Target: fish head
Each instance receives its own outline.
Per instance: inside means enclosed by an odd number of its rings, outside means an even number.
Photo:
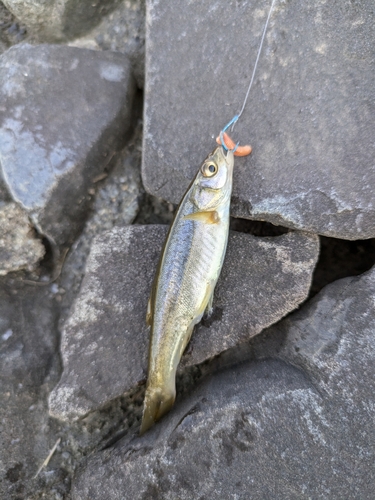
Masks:
[[[219,146],[209,155],[202,164],[193,182],[191,190],[191,200],[199,211],[210,210],[214,210],[224,203],[229,202],[231,194],[232,188],[233,167],[234,163],[234,156],[232,151],[225,151],[223,147]]]

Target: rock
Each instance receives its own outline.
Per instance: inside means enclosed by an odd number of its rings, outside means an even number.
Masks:
[[[49,287],[43,287],[27,286],[12,288],[2,281],[0,289],[0,339],[2,363],[1,376],[6,383],[16,387],[20,380],[26,386],[40,386],[47,375],[57,346],[57,340],[56,325],[57,313],[54,294]]]
[[[100,21],[101,17],[112,10],[118,2],[117,0],[99,0],[94,2],[91,0],[54,0],[46,2],[45,0],[4,0],[3,3],[15,16],[18,19],[27,26],[28,30],[42,42],[58,42],[65,41],[89,30]]]
[[[130,390],[146,379],[149,333],[145,324],[145,314],[152,281],[163,242],[167,232],[167,226],[152,225],[116,228],[97,237],[93,242],[80,292],[64,328],[61,346],[64,368],[61,380],[50,396],[50,415],[63,420],[79,418]],[[215,294],[213,315],[197,328],[183,361],[183,366],[197,364],[233,346],[244,342],[294,309],[307,297],[319,247],[318,238],[304,233],[288,233],[276,238],[257,238],[250,235],[232,232],[230,236],[225,264]]]
[[[0,433],[1,437],[0,456],[0,497],[6,499],[31,498],[35,492],[35,484],[31,480],[48,454],[50,449],[56,441],[56,429],[48,415],[47,409],[46,394],[55,381],[58,364],[57,306],[54,294],[49,287],[38,287],[22,285],[18,282],[12,286],[2,278],[0,284]]]
[[[92,213],[89,217],[81,234],[74,244],[65,261],[61,276],[60,287],[65,290],[61,305],[60,323],[63,324],[67,318],[68,312],[74,299],[79,291],[85,271],[86,262],[94,236],[117,225],[131,224],[138,213],[142,189],[140,175],[142,133],[139,125],[134,136],[115,161],[115,165],[108,176],[95,184],[96,188],[95,199],[92,209]]]
[[[0,54],[7,50],[10,46],[18,43],[24,40],[26,36],[26,27],[18,22],[11,13],[5,7],[1,2],[0,4]]]
[[[72,240],[82,226],[86,213],[89,190],[95,177],[105,169],[114,152],[123,146],[130,123],[135,84],[130,73],[130,65],[126,56],[107,52],[103,53],[76,48],[42,45],[35,47],[25,45],[12,48],[0,57],[0,103],[0,162],[4,179],[12,196],[28,213],[38,230],[60,245]]]
[[[340,1],[329,5],[323,0],[312,3],[276,2],[269,26],[247,106],[233,133],[234,139],[254,146],[251,157],[236,160],[232,216],[267,221],[275,224],[344,239],[365,239],[375,237],[375,214],[373,200],[375,143],[372,137],[375,124],[374,79],[371,64],[375,56],[373,2],[367,0],[343,10]],[[214,139],[225,124],[239,111],[248,86],[265,22],[271,2],[258,0],[252,3],[205,0],[199,3],[175,2],[149,0],[147,4],[147,36],[145,107],[145,135],[143,163],[143,182],[150,193],[175,203],[179,201],[198,167],[215,145]]]
[[[324,289],[311,303],[308,308],[304,308],[268,331],[271,335],[286,336],[279,357],[303,370],[323,393],[335,399],[335,393],[342,394],[349,412],[353,413],[352,425],[362,425],[358,419],[362,419],[373,397],[370,392],[374,369],[372,365],[375,357],[374,338],[375,312],[374,304],[375,288],[375,266],[370,271],[358,277],[348,278],[335,282]]]
[[[178,499],[263,498],[358,498],[369,499],[373,497],[375,446],[375,435],[373,431],[373,409],[375,402],[375,358],[374,341],[375,319],[375,267],[360,278],[347,278],[327,287],[306,306],[269,330],[268,334],[283,337],[281,356],[289,363],[278,360],[251,361],[222,372],[207,382],[142,438],[128,439],[91,459],[75,478],[71,500],[94,500],[106,497],[114,500],[132,498]],[[290,365],[290,361],[299,366],[300,371]]]
[[[85,47],[97,50],[109,50],[123,53],[127,55],[131,61],[134,75],[140,88],[144,87],[145,41],[145,4],[144,0],[123,0],[114,11],[110,13],[88,34],[70,42],[70,46]]]
[[[14,203],[9,203],[2,205],[0,204],[0,275],[4,275],[9,272],[24,269],[31,271],[35,268],[39,260],[43,257],[45,250],[41,240],[35,237],[34,232],[27,215],[19,206]]]

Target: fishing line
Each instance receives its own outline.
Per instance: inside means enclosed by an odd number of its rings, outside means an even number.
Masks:
[[[235,115],[230,121],[222,130],[220,133],[220,137],[222,145],[226,150],[228,150],[223,139],[223,134],[231,125],[231,131],[233,131],[235,126],[237,122],[241,116],[245,108],[248,98],[254,79],[258,63],[263,45],[265,36],[273,9],[276,0],[272,0],[271,6],[269,11],[265,25],[263,31],[257,55],[252,74],[250,82],[241,108],[238,114]],[[238,143],[236,147],[238,147]]]

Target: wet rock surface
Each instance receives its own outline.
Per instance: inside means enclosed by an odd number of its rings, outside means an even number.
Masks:
[[[279,497],[287,498],[352,497],[371,498],[374,479],[373,467],[375,443],[373,428],[374,382],[375,270],[356,278],[347,278],[327,287],[309,304],[266,332],[269,336],[279,338],[279,347],[272,353],[270,349],[266,355],[282,358],[285,362],[273,359],[253,361],[229,369],[213,377],[144,437],[120,442],[113,450],[93,458],[75,479],[72,496],[73,500],[98,499],[105,495],[111,498],[182,498],[246,498],[250,493],[252,498]]]
[[[87,207],[88,190],[96,176],[104,170],[112,154],[123,145],[130,126],[132,103],[135,87],[127,57],[120,54],[104,53],[82,49],[43,45],[36,47],[25,45],[8,50],[0,59],[1,97],[0,122],[0,163],[5,182],[12,197],[28,212],[38,230],[60,245],[72,239],[82,225]]]
[[[64,368],[62,378],[50,396],[50,411],[52,415],[64,420],[80,417],[135,387],[146,379],[149,335],[145,322],[145,315],[152,282],[160,253],[167,231],[167,226],[152,225],[116,228],[99,236],[93,242],[84,280],[78,298],[64,327],[61,346]],[[274,238],[257,238],[250,235],[231,232],[225,263],[215,293],[213,315],[197,327],[183,360],[183,366],[197,364],[249,339],[296,308],[307,297],[319,249],[318,238],[305,233],[293,232]]]
[[[0,204],[0,276],[8,273],[12,271],[17,271],[25,268],[31,271],[36,268],[38,262],[43,257],[45,250],[41,240],[37,238],[26,213],[15,203]]]
[[[375,53],[372,41],[374,37],[373,6],[371,0],[363,0],[344,9],[340,1],[305,3],[277,2],[272,15],[248,104],[233,134],[236,140],[253,145],[253,153],[249,158],[236,161],[232,210],[234,216],[267,221],[328,236],[351,240],[375,237],[373,190],[375,182],[373,129],[375,124],[372,65]],[[214,146],[214,139],[222,128],[241,107],[251,75],[270,2],[225,2],[206,0],[197,7],[195,3],[175,2],[172,9],[168,0],[156,1],[147,2],[147,33],[144,158],[143,163],[143,179],[146,187],[152,194],[177,203],[201,163]]]

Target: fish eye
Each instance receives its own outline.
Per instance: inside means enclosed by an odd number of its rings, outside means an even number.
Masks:
[[[218,169],[217,165],[216,164],[212,162],[208,162],[208,163],[203,164],[202,169],[201,168],[202,174],[206,177],[212,177],[217,173]]]

